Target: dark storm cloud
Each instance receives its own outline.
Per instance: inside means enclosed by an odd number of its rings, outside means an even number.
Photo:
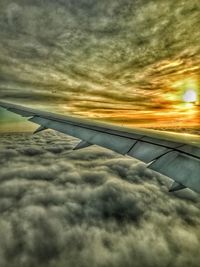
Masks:
[[[85,105],[84,100],[93,100],[98,108],[98,103],[113,100],[113,107],[127,106],[130,110],[135,105],[145,112],[137,116],[142,120],[148,110],[155,106],[163,112],[165,106],[172,108],[166,98],[167,91],[172,91],[173,82],[189,77],[199,79],[199,64],[200,16],[199,1],[173,0],[162,1],[130,0],[107,1],[83,0],[73,1],[69,0],[63,1],[55,1],[47,0],[43,1],[1,0],[0,17],[0,44],[1,52],[0,56],[1,72],[0,97],[4,99],[16,100],[25,103],[41,103],[48,108],[50,101],[56,111],[63,111],[63,105],[68,105],[68,111],[84,115],[98,116],[96,109],[83,109]],[[104,104],[98,112],[103,117]],[[119,114],[115,111],[113,118]],[[124,117],[131,115],[127,112]],[[182,101],[178,95],[178,102]],[[145,102],[150,104],[145,106]]]
[[[198,266],[200,260],[199,256],[200,236],[199,228],[200,220],[199,197],[188,191],[170,195],[167,190],[169,185],[168,180],[149,170],[141,163],[133,159],[121,157],[114,153],[94,147],[78,151],[70,151],[78,141],[53,132],[46,132],[35,136],[27,134],[9,134],[1,135],[0,150],[0,162],[1,166],[0,177],[0,227],[0,260],[1,266],[9,267],[20,266],[29,267],[36,266],[52,267],[75,266],[176,266]]]

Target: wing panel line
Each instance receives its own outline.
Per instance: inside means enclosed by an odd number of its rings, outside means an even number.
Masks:
[[[86,125],[79,123],[81,124],[74,123],[67,121],[58,120],[53,118],[43,117],[48,120],[62,123],[69,124],[76,127],[80,127],[85,129],[97,131],[102,133],[106,133],[121,137],[128,138],[132,139],[132,140],[136,141],[136,144],[138,141],[142,141],[146,143],[156,145],[161,147],[165,147],[165,148],[173,150],[171,151],[176,151],[198,159],[200,159],[200,157],[197,156],[190,153],[184,151],[184,152],[178,149],[179,148],[185,145],[186,144],[180,144],[176,147],[173,147],[173,148],[169,146],[159,144],[155,142],[156,143],[149,141],[145,140],[141,140],[141,138],[147,137],[145,135],[141,137],[138,139],[134,138],[130,136],[130,137],[125,136],[118,133],[116,131],[112,132],[112,129],[110,132],[110,129],[107,129],[107,131],[103,131],[103,128],[101,127],[96,127],[90,126],[92,127],[87,127]],[[32,118],[37,117],[41,118],[40,116],[36,115]],[[31,119],[28,120],[31,121]]]

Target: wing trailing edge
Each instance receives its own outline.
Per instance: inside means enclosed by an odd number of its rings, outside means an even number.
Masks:
[[[73,149],[73,150],[77,150],[85,148],[90,146],[93,144],[91,144],[86,141],[83,140],[79,142]]]
[[[179,183],[178,183],[175,181],[174,181],[169,190],[169,192],[173,192],[181,190],[186,188],[187,187],[183,185]]]
[[[39,126],[33,133],[34,134],[38,133],[47,129],[47,128],[43,126]]]

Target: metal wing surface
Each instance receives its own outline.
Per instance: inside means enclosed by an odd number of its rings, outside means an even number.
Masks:
[[[132,157],[147,163],[147,167],[171,178],[175,181],[170,190],[173,191],[187,187],[199,193],[200,193],[200,136],[173,133],[142,129],[125,128],[109,124],[96,122],[84,119],[47,112],[0,101],[0,107],[7,109],[7,110],[28,118],[28,120],[41,126],[35,131],[38,132],[47,129],[52,129],[68,135],[70,135],[80,139],[81,141],[74,149],[78,149],[93,145],[98,145],[124,155],[128,155]]]

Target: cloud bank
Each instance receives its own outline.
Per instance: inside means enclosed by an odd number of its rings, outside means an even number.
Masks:
[[[198,267],[200,260],[199,250],[200,242],[200,214],[199,197],[193,193],[186,190],[175,194],[168,193],[168,180],[146,168],[143,164],[133,159],[123,157],[104,149],[93,147],[78,151],[71,151],[77,140],[49,131],[34,136],[27,134],[5,134],[0,136],[0,241],[0,265],[6,267],[20,266],[25,267],[40,266],[44,267],[83,266],[99,267],[106,266],[153,266]]]

